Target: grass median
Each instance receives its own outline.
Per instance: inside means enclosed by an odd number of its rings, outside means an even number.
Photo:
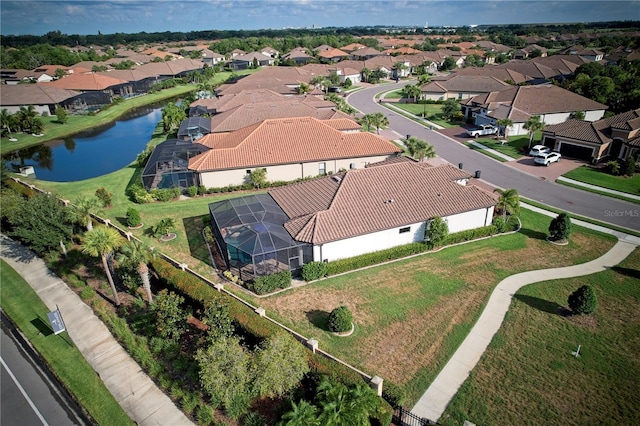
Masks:
[[[0,288],[2,309],[12,320],[38,352],[48,367],[68,391],[89,414],[96,424],[117,426],[134,424],[106,388],[101,380],[76,347],[69,344],[69,337],[65,334],[55,336],[48,327],[48,309],[22,277],[5,262],[0,259]]]

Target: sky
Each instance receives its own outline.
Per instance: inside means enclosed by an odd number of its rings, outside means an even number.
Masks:
[[[50,31],[81,35],[148,32],[183,32],[207,30],[241,30],[316,27],[342,27],[382,25],[423,27],[427,22],[430,27],[493,24],[560,23],[640,20],[640,0],[615,1],[555,0],[532,1],[508,0],[451,0],[447,1],[411,0],[197,0],[0,0],[0,33],[4,35],[42,35]]]

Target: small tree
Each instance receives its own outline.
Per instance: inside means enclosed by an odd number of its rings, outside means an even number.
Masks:
[[[440,217],[436,215],[428,224],[425,234],[425,239],[428,243],[430,247],[434,247],[438,246],[444,242],[449,233],[448,226],[447,222]]]
[[[552,220],[549,226],[550,239],[553,241],[559,241],[566,240],[569,238],[571,231],[571,221],[570,217],[567,213],[563,212],[558,215],[557,217]]]
[[[128,209],[126,213],[126,217],[127,225],[130,227],[136,227],[140,225],[141,223],[141,218],[140,214],[138,210],[132,207],[128,208]]]
[[[55,112],[58,122],[62,124],[66,124],[68,120],[68,114],[65,108],[64,108],[60,106],[56,108]]]
[[[343,332],[348,331],[351,329],[353,318],[352,314],[348,307],[343,305],[336,308],[330,313],[329,318],[329,329],[333,332]]]
[[[103,187],[101,187],[96,190],[95,195],[102,203],[102,207],[107,208],[112,206],[112,200],[113,194],[107,190]]]
[[[459,102],[455,99],[448,99],[443,103],[442,112],[443,118],[446,120],[452,120],[459,116],[461,109]]]
[[[250,172],[247,176],[247,181],[251,184],[256,188],[260,188],[267,183],[267,172],[265,168],[256,168]]]
[[[154,302],[152,311],[155,315],[156,329],[159,336],[170,341],[177,342],[186,329],[188,314],[181,306],[184,301],[183,297],[172,292],[168,292],[166,289],[159,292]]]
[[[229,310],[227,305],[214,299],[206,302],[205,303],[202,322],[209,327],[208,332],[208,336],[211,341],[232,336],[234,328]]]
[[[590,314],[596,311],[597,303],[597,298],[594,289],[588,285],[583,285],[571,294],[568,298],[568,305],[574,314]]]

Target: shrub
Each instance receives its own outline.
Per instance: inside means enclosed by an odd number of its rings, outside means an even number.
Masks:
[[[250,412],[244,417],[243,422],[243,426],[263,426],[267,424],[266,420],[259,414],[255,412]]]
[[[141,223],[141,219],[140,214],[138,210],[132,207],[129,207],[126,213],[126,217],[127,225],[131,227],[135,227],[140,225]]]
[[[550,239],[554,241],[566,240],[569,238],[571,231],[571,222],[570,217],[567,213],[563,212],[553,219],[549,225]]]
[[[131,197],[132,201],[138,204],[143,204],[152,202],[154,199],[150,193],[146,191],[141,184],[134,184],[129,187],[128,192],[129,196]]]
[[[496,225],[488,225],[490,226],[483,227],[462,231],[448,235],[445,241],[446,244],[455,244],[459,243],[489,236],[496,234],[498,231]]]
[[[615,161],[610,161],[605,164],[605,170],[609,173],[617,177],[620,173],[620,166],[619,162],[614,160]]]
[[[499,216],[498,216],[494,218],[493,222],[493,226],[495,226],[496,230],[498,233],[502,233],[506,231],[507,227],[506,221],[505,221],[503,217]]]
[[[112,199],[113,195],[107,190],[103,187],[101,187],[96,190],[95,195],[102,203],[103,208],[111,207],[112,205]]]
[[[333,275],[392,260],[393,260],[427,251],[430,248],[423,242],[416,242],[375,252],[329,262],[327,265],[328,275]]]
[[[175,188],[155,189],[151,190],[151,196],[154,200],[162,202],[170,201],[170,200],[178,198],[180,195],[180,188],[174,187]]]
[[[207,190],[205,186],[204,185],[200,185],[197,187],[198,195],[202,196],[207,194]]]
[[[332,332],[343,332],[348,331],[351,329],[353,318],[352,314],[348,307],[343,305],[336,308],[330,313],[329,318],[329,327]]]
[[[250,290],[260,295],[273,292],[277,289],[283,289],[289,287],[291,284],[292,277],[290,271],[281,271],[273,274],[257,277],[249,287]]]
[[[209,425],[213,422],[214,418],[213,414],[213,410],[210,406],[206,405],[199,405],[197,410],[197,414],[196,416],[199,424],[204,425]]]
[[[82,300],[87,301],[91,299],[95,296],[96,292],[95,291],[92,287],[88,286],[87,286],[82,289],[80,296]]]
[[[636,167],[636,163],[634,159],[630,158],[629,160],[624,163],[624,173],[626,176],[633,177],[635,173]]]
[[[187,190],[189,198],[190,197],[196,197],[194,196],[198,195],[198,187],[191,185],[193,186],[189,186]]]
[[[429,224],[428,229],[425,230],[425,239],[430,247],[436,247],[442,244],[445,240],[449,232],[447,222],[437,215]]]
[[[328,267],[327,263],[321,262],[315,262],[315,261],[304,265],[302,268],[302,278],[306,281],[311,281],[316,280],[324,276],[328,273]]]
[[[583,285],[571,294],[568,299],[568,305],[574,314],[590,314],[596,311],[597,303],[597,298],[594,289],[588,285]]]

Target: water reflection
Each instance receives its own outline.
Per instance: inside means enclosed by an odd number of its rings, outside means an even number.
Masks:
[[[96,127],[65,139],[50,141],[40,145],[8,153],[3,158],[11,170],[18,172],[23,166],[34,166],[36,179],[65,182],[82,180],[107,174],[120,169],[131,163],[146,146],[150,139],[157,124],[161,119],[161,109],[162,105],[147,106],[133,110],[117,121]]]

